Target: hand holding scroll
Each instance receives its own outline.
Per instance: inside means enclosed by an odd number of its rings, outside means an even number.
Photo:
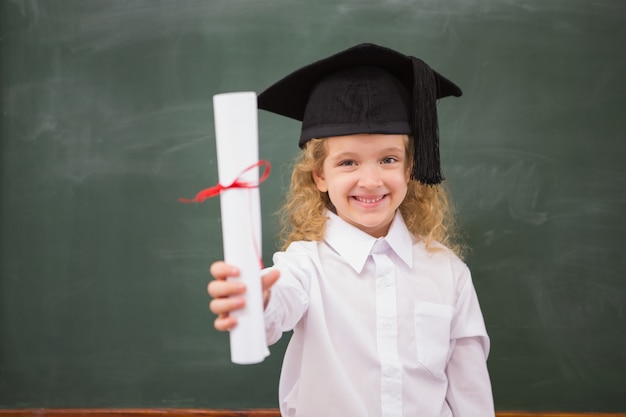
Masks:
[[[215,279],[208,284],[208,293],[213,299],[210,304],[210,310],[219,316],[215,320],[214,325],[217,330],[222,331],[228,331],[235,327],[237,323],[237,318],[229,313],[241,309],[245,306],[245,296],[246,288],[245,284],[239,281],[228,281],[227,278],[232,277],[236,277],[240,274],[238,268],[219,260],[211,265],[210,271]],[[279,278],[279,270],[269,270],[266,274],[261,277],[264,306],[267,305],[270,295],[270,290],[273,285]]]

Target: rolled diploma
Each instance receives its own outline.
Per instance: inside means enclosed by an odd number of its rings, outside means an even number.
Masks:
[[[230,280],[239,280],[246,284],[246,307],[233,313],[239,323],[230,332],[231,362],[238,364],[252,364],[261,362],[269,355],[264,328],[262,292],[260,275],[261,269],[261,226],[260,195],[258,187],[252,188],[233,188],[222,191],[220,197],[224,260],[240,269],[240,276]],[[258,185],[259,173],[258,167],[247,171],[242,176],[242,171],[258,162],[258,143],[257,100],[255,92],[236,92],[220,94],[213,96],[219,183],[225,186],[237,179]]]

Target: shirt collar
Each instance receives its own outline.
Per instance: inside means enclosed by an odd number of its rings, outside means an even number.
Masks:
[[[362,270],[375,242],[379,240],[351,225],[332,212],[328,211],[327,214],[328,218],[324,240],[345,259],[348,264],[359,274]],[[390,247],[405,264],[410,267],[412,266],[412,237],[406,226],[401,214],[397,211],[387,235],[382,239],[386,240]]]

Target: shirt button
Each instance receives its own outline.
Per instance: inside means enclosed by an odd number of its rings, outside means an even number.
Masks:
[[[388,329],[390,329],[392,326],[392,322],[390,321],[385,321],[381,324],[383,324],[383,328]]]
[[[393,377],[397,375],[398,373],[398,368],[397,368],[393,366],[388,366],[385,371],[385,376],[389,377]]]

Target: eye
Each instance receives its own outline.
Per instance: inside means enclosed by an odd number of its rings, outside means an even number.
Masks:
[[[381,160],[382,165],[383,164],[390,164],[394,163],[398,161],[398,159],[394,157],[386,157]]]
[[[341,161],[338,165],[340,166],[344,166],[348,167],[353,166],[355,165],[355,161],[351,160],[343,160],[345,161]]]

